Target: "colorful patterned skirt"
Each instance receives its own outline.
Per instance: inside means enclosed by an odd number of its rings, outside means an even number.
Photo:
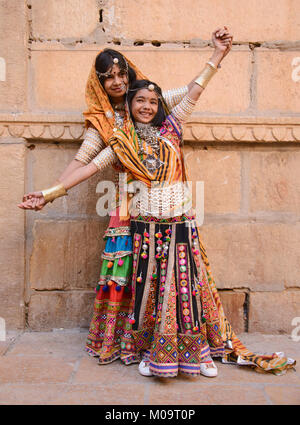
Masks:
[[[91,322],[85,349],[91,355],[99,358],[99,363],[104,364],[109,363],[119,358],[126,364],[138,361],[135,355],[133,355],[130,349],[130,344],[121,344],[121,339],[124,333],[126,338],[126,327],[130,327],[128,320],[128,316],[131,303],[131,292],[128,285],[131,281],[132,269],[132,240],[129,227],[120,227],[116,228],[109,228],[106,232],[104,237],[106,241],[105,249],[102,255],[102,263],[99,281],[96,290],[96,296],[94,304],[94,313]]]
[[[247,350],[236,336],[225,316],[215,284],[211,276],[205,251],[201,242],[199,232],[193,217],[184,216],[161,220],[139,216],[131,221],[131,233],[133,241],[132,297],[128,329],[123,336],[122,344],[127,345],[133,356],[149,359],[150,369],[154,376],[173,377],[180,372],[189,375],[200,375],[200,363],[208,360],[212,357],[220,357],[225,362],[250,365],[258,370],[270,371],[279,374],[292,366],[292,362],[279,353],[266,356],[256,355]]]

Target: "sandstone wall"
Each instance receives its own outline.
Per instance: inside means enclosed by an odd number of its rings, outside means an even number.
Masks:
[[[198,73],[212,52],[210,42],[211,32],[220,25],[228,25],[235,36],[233,50],[223,62],[222,68],[203,94],[185,130],[185,153],[192,181],[204,181],[204,197],[205,211],[202,235],[225,309],[236,331],[275,333],[292,332],[292,318],[300,315],[300,171],[300,39],[300,3],[296,0],[229,0],[225,3],[217,0],[0,0],[0,28],[5,36],[0,39],[0,143],[1,181],[0,228],[1,240],[0,317],[5,318],[7,327],[12,329],[28,327],[33,330],[88,326],[91,317],[94,291],[100,268],[100,258],[107,219],[97,216],[95,207],[99,194],[95,192],[98,181],[113,177],[110,171],[96,177],[72,190],[68,198],[60,199],[40,213],[20,211],[16,206],[24,192],[45,187],[52,183],[73,157],[83,138],[84,131],[82,113],[85,108],[84,88],[91,65],[98,51],[105,47],[115,48],[126,54],[152,79],[165,89],[183,85]]]

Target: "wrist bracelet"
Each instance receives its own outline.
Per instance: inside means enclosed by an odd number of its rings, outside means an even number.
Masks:
[[[206,64],[200,75],[193,81],[204,89],[207,85],[210,80],[217,71],[217,69],[213,64],[207,63]]]
[[[217,67],[210,61],[208,61],[207,64],[211,65],[213,68],[218,69],[216,68],[220,69],[221,67],[220,62]]]
[[[207,61],[206,63],[216,70],[217,70],[217,67],[215,66],[216,65],[211,62],[211,61]]]
[[[53,202],[56,198],[67,195],[67,191],[66,190],[62,184],[60,184],[44,190],[42,192],[44,198],[46,202]]]

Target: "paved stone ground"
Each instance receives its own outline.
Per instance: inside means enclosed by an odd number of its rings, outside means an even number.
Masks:
[[[137,365],[125,366],[119,361],[103,366],[98,365],[96,359],[88,356],[83,349],[87,333],[86,329],[76,330],[56,330],[52,332],[9,332],[5,342],[0,342],[0,404],[5,405],[9,404],[26,405],[38,404],[63,405],[75,404],[82,405],[90,404],[107,405],[161,405],[201,405],[269,405],[300,404],[300,367],[296,365],[296,370],[289,370],[286,375],[280,376],[269,374],[261,374],[247,368],[234,365],[227,365],[217,362],[219,373],[217,378],[207,378],[203,376],[196,378],[187,378],[181,375],[175,379],[167,378],[163,379],[142,377],[138,372]],[[300,342],[294,342],[289,335],[268,335],[243,333],[239,335],[246,346],[253,351],[262,352],[284,351],[291,357],[300,362]]]

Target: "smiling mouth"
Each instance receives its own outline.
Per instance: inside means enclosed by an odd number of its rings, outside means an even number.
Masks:
[[[122,84],[114,89],[114,90],[118,91],[122,91],[126,90],[126,86],[123,82]]]
[[[150,115],[140,114],[140,119],[143,120],[147,121],[148,122],[152,121],[153,117],[154,116]]]

